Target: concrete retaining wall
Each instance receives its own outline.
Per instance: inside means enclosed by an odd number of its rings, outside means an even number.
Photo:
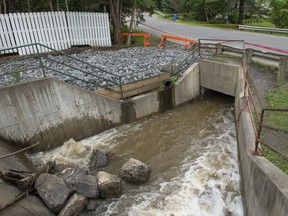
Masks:
[[[174,98],[174,105],[177,106],[193,99],[199,96],[199,81],[200,77],[199,72],[199,63],[195,63],[187,69],[184,73],[183,76],[178,79],[175,85]]]
[[[121,103],[115,100],[109,99],[58,80],[50,78],[37,80],[0,89],[0,136],[7,140],[26,145],[41,141],[41,150],[61,145],[63,142],[72,137],[77,140],[94,135],[105,130],[116,126],[122,123]]]
[[[255,143],[255,136],[250,115],[246,110],[240,111],[245,107],[244,92],[244,81],[243,72],[239,71],[239,80],[236,88],[235,105],[235,112],[237,133],[238,145],[238,153],[240,162],[242,185],[242,192],[248,216],[288,216],[288,176],[264,157],[251,155],[254,149]]]
[[[200,86],[219,92],[232,96],[235,96],[235,93],[238,80],[238,74],[239,66],[235,66],[235,65],[207,60],[203,60],[201,61],[200,62]]]
[[[53,78],[45,78],[0,89],[0,138],[17,143],[22,147],[38,142],[42,144],[33,150],[36,151],[50,149],[63,144],[66,141],[71,138],[78,140],[89,137],[108,129],[122,124],[135,121],[144,117],[170,109],[179,104],[191,100],[198,95],[199,89],[199,67],[195,65],[187,70],[184,75],[176,84],[175,95],[172,89],[156,92],[134,97],[124,101],[119,101],[96,94],[71,85]],[[173,104],[173,97],[177,103]]]

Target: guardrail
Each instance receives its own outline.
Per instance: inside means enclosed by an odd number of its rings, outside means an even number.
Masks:
[[[288,29],[274,28],[263,27],[255,26],[242,25],[238,25],[238,29],[240,30],[244,30],[259,31],[267,32],[276,33],[281,33],[288,34]]]

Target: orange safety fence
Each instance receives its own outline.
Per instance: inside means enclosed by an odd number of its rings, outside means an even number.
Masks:
[[[124,42],[124,37],[128,37],[129,34],[131,34],[131,36],[136,37],[144,37],[144,47],[148,47],[150,46],[149,37],[152,35],[145,33],[121,33],[120,36],[122,45]]]
[[[185,49],[188,49],[191,45],[192,44],[196,42],[196,40],[186,38],[175,36],[163,34],[161,37],[162,38],[160,44],[159,43],[158,48],[165,48],[166,44],[166,40],[168,39],[173,40],[181,41],[185,42]]]

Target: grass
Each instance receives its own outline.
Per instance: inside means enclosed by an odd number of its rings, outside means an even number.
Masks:
[[[254,26],[262,27],[275,28],[275,25],[274,24],[270,22],[265,20],[261,20],[257,22],[256,22],[252,20],[250,23],[249,21],[247,22],[246,20],[245,25]]]
[[[177,19],[177,23],[181,23],[196,26],[202,26],[207,27],[224,29],[237,30],[238,28],[238,24],[211,23],[203,21],[189,20],[189,21],[182,19],[182,17],[180,14],[178,21]],[[262,27],[275,28],[275,25],[269,21],[268,20],[258,19],[247,19],[249,20],[245,20],[244,23],[245,25]],[[171,14],[165,14],[164,12],[165,16],[166,17],[161,16],[158,14],[156,14],[157,17],[161,17],[167,19],[172,20],[173,15]],[[265,34],[271,34],[271,32],[256,31],[246,30],[242,30],[240,31],[251,32],[255,32]],[[288,34],[284,33],[273,33],[273,35],[280,36],[288,36]]]
[[[288,110],[288,88],[286,83],[278,88],[274,91],[269,93],[266,97],[268,104],[269,107],[274,108],[287,108]],[[276,127],[288,131],[288,112],[269,112],[267,116],[265,116],[265,123],[274,127]]]
[[[11,73],[11,79],[12,77],[11,84],[16,84],[21,82],[21,70],[19,68],[15,68],[11,71],[10,75]]]
[[[266,147],[262,145],[262,147],[264,151],[264,156],[280,169],[285,173],[288,175],[288,161],[286,160],[282,157],[277,154],[273,151]]]
[[[130,43],[129,47],[143,47],[144,45],[144,37],[131,37],[131,45]],[[153,35],[152,35],[149,37],[150,47],[154,47],[159,45],[161,41],[161,38]],[[139,31],[132,31],[135,33],[145,33],[147,32]],[[124,45],[122,46],[126,46],[125,43],[126,45],[126,40],[124,40]]]
[[[238,28],[238,24],[213,24],[205,22],[193,21],[189,21],[177,20],[178,23],[180,23],[196,26],[201,26],[214,28],[227,29],[236,30]]]

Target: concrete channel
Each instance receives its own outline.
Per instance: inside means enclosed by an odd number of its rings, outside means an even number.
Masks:
[[[247,216],[259,215],[264,216],[283,216],[288,215],[288,176],[277,168],[265,158],[252,155],[255,140],[255,136],[252,126],[252,121],[249,114],[245,109],[244,94],[244,75],[242,67],[224,63],[207,60],[203,60],[189,67],[173,88],[157,92],[152,92],[133,97],[126,100],[117,100],[92,92],[84,90],[53,78],[45,78],[11,86],[0,89],[0,138],[16,145],[5,147],[4,153],[12,152],[16,148],[26,147],[40,140],[41,146],[33,148],[34,152],[49,150],[63,144],[63,142],[71,138],[78,140],[86,138],[111,128],[127,123],[136,121],[140,119],[192,101],[200,96],[200,87],[211,89],[235,97],[235,117],[238,145],[238,152],[241,171],[242,189]],[[9,164],[16,160],[15,166],[21,168],[27,159],[14,156],[4,163]],[[40,215],[49,215],[41,204],[36,212]],[[13,206],[6,211],[7,215],[11,215]],[[1,193],[8,190],[1,184]],[[8,200],[0,200],[4,203]],[[26,202],[34,202],[32,199]]]

